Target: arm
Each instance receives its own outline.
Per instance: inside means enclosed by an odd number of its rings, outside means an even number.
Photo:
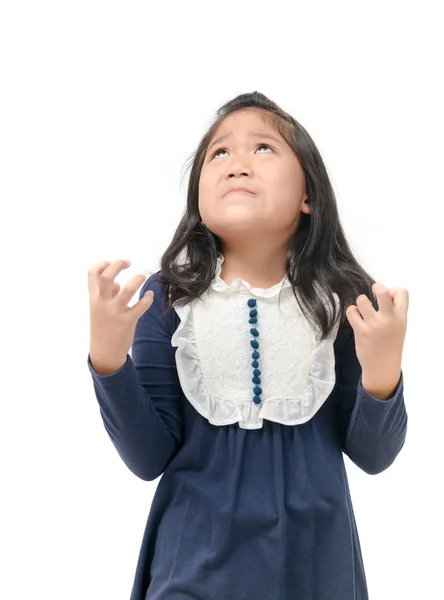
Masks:
[[[338,358],[336,368],[336,418],[343,451],[356,465],[369,474],[377,474],[388,468],[394,461],[404,444],[407,430],[407,415],[404,400],[404,384],[402,370],[399,380],[390,397],[382,400],[373,396],[362,386],[362,370],[356,354],[353,328],[347,326],[348,332]]]
[[[111,440],[123,461],[134,474],[143,480],[150,481],[161,475],[180,447],[181,441],[182,414],[181,409],[181,391],[175,364],[175,349],[171,344],[171,337],[177,325],[174,312],[162,317],[167,295],[163,287],[151,277],[144,282],[139,294],[139,299],[151,288],[155,294],[153,303],[137,322],[131,353],[122,367],[110,375],[99,375],[93,368],[89,353],[87,363],[93,379],[94,388],[104,426]]]

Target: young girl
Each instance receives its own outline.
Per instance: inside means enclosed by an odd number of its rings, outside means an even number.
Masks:
[[[333,190],[318,149],[306,130],[293,118],[259,92],[239,96],[221,108],[194,155],[185,212],[172,241],[162,257],[160,271],[147,278],[140,291],[137,317],[130,355],[124,351],[119,362],[94,361],[92,346],[87,359],[104,425],[121,458],[132,472],[147,482],[160,478],[146,526],[130,600],[366,600],[368,593],[359,540],[349,490],[343,453],[368,474],[380,473],[392,464],[405,442],[407,422],[401,362],[407,320],[408,294],[406,289],[388,289],[373,280],[354,259],[341,226]],[[113,279],[126,264],[105,262],[90,271],[91,285],[106,291],[110,308],[119,298]],[[122,299],[125,304],[141,284],[138,280]]]

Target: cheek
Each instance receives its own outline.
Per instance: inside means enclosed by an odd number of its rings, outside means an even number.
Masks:
[[[217,191],[218,193],[217,185],[214,180],[214,177],[211,177],[211,174],[202,171],[199,181],[198,189],[199,203],[207,204],[217,198]]]
[[[270,193],[270,197],[269,208],[271,212],[271,218],[278,221],[281,220],[293,220],[300,210],[300,193],[295,186],[281,180],[276,185]]]
[[[203,177],[200,178],[198,189],[198,205],[199,211],[201,215],[205,220],[206,216],[206,212],[210,203],[211,199],[211,193],[209,185],[207,180]]]
[[[209,191],[209,179],[207,174],[203,171],[200,176],[199,181],[198,192],[199,190],[199,196],[203,196],[207,194]]]
[[[282,202],[287,208],[296,210],[295,206],[298,202],[302,195],[303,188],[298,177],[295,177],[294,171],[290,172],[283,172],[280,176],[279,181],[275,182],[275,189],[281,198]]]

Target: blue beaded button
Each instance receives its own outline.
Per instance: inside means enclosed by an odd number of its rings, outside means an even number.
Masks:
[[[257,339],[251,339],[250,344],[254,351],[252,354],[253,361],[252,362],[253,372],[252,383],[256,385],[253,389],[254,395],[252,399],[255,404],[260,404],[261,400],[260,396],[262,393],[262,389],[259,384],[261,383],[261,377],[260,379],[261,371],[258,369],[259,365],[258,359],[261,354],[257,351],[259,347],[259,343]],[[253,325],[257,324],[257,310],[253,307],[256,307],[256,299],[249,299],[247,303],[249,308],[251,309],[249,313],[249,323]],[[250,329],[250,334],[255,338],[259,337],[259,332],[255,327]]]

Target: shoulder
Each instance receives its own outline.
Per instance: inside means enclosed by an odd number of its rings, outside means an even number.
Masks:
[[[171,336],[177,328],[179,321],[178,316],[173,308],[168,309],[168,302],[169,286],[161,277],[161,271],[157,271],[157,272],[150,274],[144,283],[139,293],[139,300],[149,290],[153,291],[154,295],[153,303],[147,312],[152,316],[160,320]]]
[[[168,287],[167,283],[163,281],[161,275],[161,271],[159,271],[150,274],[144,283],[141,289],[140,298],[146,291],[151,290],[156,294],[156,292],[166,299],[168,294]]]

